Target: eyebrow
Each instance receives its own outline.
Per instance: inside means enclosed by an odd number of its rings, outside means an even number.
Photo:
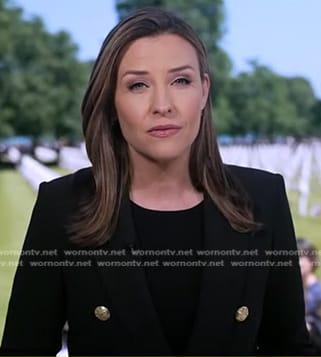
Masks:
[[[127,75],[146,75],[150,72],[143,70],[128,70],[121,76],[123,77]],[[184,65],[182,66],[176,67],[169,70],[169,73],[173,73],[188,69],[195,71],[195,70],[192,66],[188,65]]]
[[[195,69],[190,65],[182,65],[184,66],[180,66],[169,70],[170,73],[178,72],[183,70],[188,69],[195,71]]]

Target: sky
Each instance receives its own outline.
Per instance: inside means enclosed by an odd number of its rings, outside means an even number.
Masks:
[[[279,74],[286,76],[302,76],[309,80],[317,96],[321,99],[321,0],[225,0],[226,18],[225,27],[226,31],[221,44],[228,54],[232,61],[234,74],[249,69],[248,60],[255,59],[261,64],[269,67]],[[117,22],[117,17],[114,0],[14,0],[15,4],[23,8],[27,16],[36,15],[42,17],[49,31],[54,32],[65,30],[69,32],[73,40],[79,47],[79,58],[84,60],[96,58],[101,44],[105,36]]]

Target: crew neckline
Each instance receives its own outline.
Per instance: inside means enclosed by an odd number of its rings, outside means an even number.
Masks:
[[[204,199],[200,201],[200,202],[193,206],[188,208],[173,210],[160,210],[144,207],[131,200],[130,201],[130,202],[132,206],[133,207],[146,212],[163,214],[167,214],[172,213],[172,214],[177,213],[187,213],[195,210],[202,207],[204,202]]]

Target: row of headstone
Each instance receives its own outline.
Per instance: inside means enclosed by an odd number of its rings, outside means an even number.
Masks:
[[[56,178],[60,176],[59,174],[40,163],[38,161],[27,155],[23,155],[17,167],[18,170],[31,186],[36,192],[41,182],[45,181],[49,181]]]
[[[261,169],[282,174],[284,178],[287,189],[296,191],[299,195],[298,212],[303,216],[309,214],[309,198],[311,191],[311,184],[314,179],[321,185],[321,141],[313,141],[296,145],[278,144],[269,145],[237,146],[224,146],[219,148],[224,162],[227,163]],[[318,208],[312,207],[313,214],[318,214]]]
[[[60,150],[59,161],[59,167],[64,168],[73,172],[82,168],[86,167],[91,166],[91,165],[83,145],[79,148],[69,147],[64,147]]]
[[[46,181],[51,181],[51,180],[61,176],[56,172],[46,166],[42,163],[28,155],[22,155],[19,159],[19,163],[16,165],[17,169],[31,186],[35,190],[37,191],[41,182]],[[59,157],[59,166],[67,169],[72,172],[85,167],[92,166],[83,148],[79,148],[66,147],[62,148]]]

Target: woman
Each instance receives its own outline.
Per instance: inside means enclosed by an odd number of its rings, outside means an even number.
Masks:
[[[17,270],[9,306],[2,346],[3,353],[41,355],[57,353],[60,347],[62,325],[68,320],[68,347],[70,355],[195,355],[312,354],[304,319],[304,302],[297,258],[273,257],[267,262],[266,250],[296,250],[296,244],[282,177],[261,171],[222,165],[212,125],[210,96],[210,77],[205,48],[191,28],[175,15],[156,8],[147,8],[139,11],[120,22],[106,38],[94,67],[82,105],[83,125],[88,154],[93,167],[41,185],[24,245],[24,252],[38,252],[37,256],[22,255],[23,266]]]

